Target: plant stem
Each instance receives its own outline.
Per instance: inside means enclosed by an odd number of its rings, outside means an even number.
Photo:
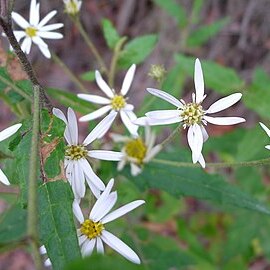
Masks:
[[[179,124],[167,138],[163,140],[160,144],[162,147],[163,149],[170,141],[171,143],[171,141],[179,131],[182,126],[182,124]]]
[[[21,89],[16,85],[2,76],[0,74],[0,81],[2,82],[11,88],[20,95],[29,101],[32,102],[32,101],[31,97],[27,94]]]
[[[82,92],[87,93],[88,93],[87,89],[84,86],[80,81],[73,73],[69,68],[56,54],[52,54],[52,59],[61,67],[71,80]]]
[[[100,67],[101,71],[101,72],[105,72],[108,76],[108,71],[104,62],[97,49],[86,32],[82,25],[79,17],[78,16],[74,17],[76,18],[70,17],[71,19],[74,23],[78,29],[83,38],[90,50],[92,52],[96,59]]]
[[[218,163],[207,163],[206,166],[210,168],[218,168],[239,167],[244,167],[263,166],[270,165],[270,158],[265,158],[267,159],[262,159],[258,160],[243,162],[238,162]],[[172,166],[177,167],[202,167],[198,164],[195,164],[187,162],[182,162],[172,161],[160,159],[153,159],[152,162],[160,164]]]
[[[38,218],[37,197],[37,188],[38,168],[39,160],[38,156],[39,150],[39,128],[40,106],[39,107],[40,99],[40,87],[34,84],[33,89],[34,94],[33,115],[32,140],[31,143],[29,171],[28,204],[28,208],[27,227],[28,235],[31,241],[31,245],[36,268],[38,270],[43,268],[41,259],[40,257],[38,241],[38,231],[37,227],[38,221],[37,216]]]
[[[109,84],[112,89],[114,86],[114,82],[115,74],[117,63],[121,49],[124,43],[127,39],[126,37],[122,37],[118,42],[115,47],[114,52],[111,63],[108,78]]]

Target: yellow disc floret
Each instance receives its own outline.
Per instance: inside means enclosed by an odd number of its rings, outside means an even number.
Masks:
[[[26,28],[25,31],[28,37],[29,36],[31,38],[35,37],[37,34],[37,29],[34,27],[29,26],[29,27]]]
[[[202,120],[204,113],[203,109],[201,105],[196,103],[189,103],[185,105],[180,116],[183,118],[183,122],[188,126],[190,126],[196,123],[196,124],[200,124],[202,121]]]
[[[96,238],[96,237],[101,235],[101,233],[104,228],[103,224],[100,222],[95,222],[89,219],[86,219],[81,225],[80,232],[85,235],[90,239]]]
[[[136,139],[134,139],[127,142],[125,146],[125,151],[128,156],[136,159],[138,164],[143,164],[143,160],[144,160],[146,154],[147,148],[142,139],[138,138]]]
[[[115,95],[111,100],[111,104],[113,109],[117,111],[118,111],[123,108],[125,107],[126,103],[125,98],[121,95]]]
[[[86,146],[80,145],[71,145],[66,147],[65,154],[66,158],[68,158],[72,160],[78,160],[82,158],[86,158],[88,152],[85,147]]]

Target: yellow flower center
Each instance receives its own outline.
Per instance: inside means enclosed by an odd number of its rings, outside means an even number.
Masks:
[[[137,159],[137,163],[139,164],[143,164],[143,160],[144,160],[146,154],[147,148],[142,139],[138,138],[136,139],[134,139],[127,142],[125,146],[125,151],[128,156],[133,158]]]
[[[115,95],[111,100],[111,104],[113,109],[119,111],[121,109],[125,107],[126,103],[125,98],[121,95]]]
[[[76,3],[72,0],[70,1],[67,3],[66,2],[65,9],[66,13],[73,15],[77,14],[79,11],[77,4],[78,3]]]
[[[85,235],[90,239],[96,238],[96,237],[101,235],[101,233],[104,228],[103,224],[100,222],[95,222],[89,219],[86,219],[82,224],[80,230],[81,233]]]
[[[37,33],[37,29],[33,27],[29,26],[31,27],[27,27],[25,30],[26,34],[31,38],[35,37]]]
[[[184,123],[188,126],[190,126],[196,123],[199,124],[201,123],[204,112],[202,107],[200,104],[192,103],[187,103],[182,110],[181,117],[183,117],[183,119]]]
[[[67,146],[65,151],[65,155],[66,157],[71,159],[72,160],[78,160],[82,158],[86,158],[88,152],[85,147],[86,146],[80,145],[70,145],[72,146]]]

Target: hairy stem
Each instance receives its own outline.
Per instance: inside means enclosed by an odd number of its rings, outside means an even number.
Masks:
[[[126,37],[122,37],[118,42],[115,47],[114,52],[111,63],[109,73],[108,79],[110,87],[113,88],[114,86],[114,82],[115,74],[117,63],[121,49],[127,38]]]
[[[159,144],[163,147],[161,148],[163,148],[169,143],[172,141],[175,136],[179,131],[182,126],[182,124],[180,124],[176,127],[178,128],[175,128],[171,134]]]
[[[255,161],[240,162],[216,163],[208,163],[207,162],[206,167],[213,168],[220,168],[239,167],[246,167],[263,166],[270,165],[270,158],[265,158],[267,159],[253,160]],[[202,167],[198,164],[195,164],[187,162],[182,162],[172,161],[160,159],[153,159],[152,162],[160,164],[173,166],[176,167]]]
[[[27,227],[28,235],[31,240],[31,245],[36,268],[38,270],[43,269],[42,263],[39,251],[38,238],[38,228],[37,230],[38,223],[37,216],[38,218],[37,197],[37,190],[38,168],[39,160],[38,156],[39,150],[39,130],[40,104],[40,90],[39,86],[34,86],[34,92],[33,116],[32,137],[30,155],[29,173],[28,204],[28,208]]]
[[[83,38],[90,50],[93,54],[97,61],[100,67],[101,71],[101,72],[105,72],[108,76],[108,71],[104,62],[97,49],[94,44],[91,40],[89,36],[86,32],[82,25],[80,20],[78,16],[74,17],[76,18],[71,17],[72,20],[78,29]]]
[[[52,58],[63,70],[68,76],[70,79],[82,92],[87,93],[88,93],[87,89],[84,86],[80,81],[69,68],[56,54],[52,54]]]
[[[11,88],[20,95],[29,101],[32,102],[32,98],[26,93],[11,81],[7,80],[7,79],[0,75],[0,81],[2,82]]]

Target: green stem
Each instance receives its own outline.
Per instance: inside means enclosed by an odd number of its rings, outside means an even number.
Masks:
[[[52,54],[52,58],[63,70],[68,76],[71,80],[82,92],[87,93],[88,93],[88,91],[80,81],[73,73],[69,68],[56,54]]]
[[[37,227],[38,222],[37,193],[38,166],[39,162],[39,133],[40,101],[40,85],[34,85],[33,88],[34,95],[33,114],[32,140],[31,142],[30,159],[29,169],[28,206],[27,229],[29,238],[31,241],[31,245],[33,253],[36,269],[39,270],[43,269],[42,263],[39,251],[38,238],[38,231]]]
[[[78,16],[74,17],[76,18],[70,17],[71,19],[74,23],[78,29],[83,38],[90,50],[92,52],[96,59],[99,64],[101,71],[101,72],[105,72],[108,76],[108,71],[104,62],[97,49],[86,32],[82,25],[80,20]]]
[[[162,146],[163,149],[170,141],[171,143],[171,141],[179,131],[182,126],[182,124],[180,124],[176,127],[178,128],[175,128],[171,134],[159,144]]]
[[[117,63],[121,49],[123,45],[127,39],[126,37],[122,37],[118,42],[115,47],[114,52],[111,63],[108,78],[109,84],[112,89],[114,86],[114,82],[115,74]]]
[[[32,102],[32,101],[31,97],[27,94],[21,89],[13,83],[7,79],[0,75],[0,81],[2,82],[11,88],[20,95],[29,101]]]
[[[207,162],[206,167],[213,168],[219,168],[238,167],[244,167],[263,166],[270,165],[270,158],[267,158],[263,159],[251,161],[243,162],[238,162],[218,163],[208,163]],[[160,159],[153,159],[152,162],[165,165],[168,165],[176,167],[202,167],[198,164],[195,164],[187,162],[182,162],[172,161]]]

